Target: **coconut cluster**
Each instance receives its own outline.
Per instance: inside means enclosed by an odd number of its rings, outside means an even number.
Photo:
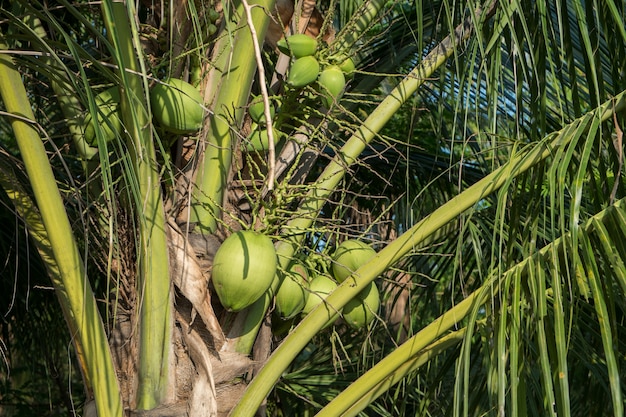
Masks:
[[[285,54],[291,56],[292,60],[286,80],[288,86],[296,89],[315,84],[321,94],[325,107],[329,108],[342,96],[346,83],[346,77],[351,77],[355,69],[354,61],[350,57],[343,55],[333,56],[328,59],[322,58],[318,53],[318,41],[304,34],[294,34],[278,41],[278,49]]]
[[[294,34],[282,39],[277,42],[278,50],[291,58],[289,69],[285,81],[289,89],[298,90],[311,85],[316,91],[326,109],[330,109],[341,97],[344,91],[347,79],[351,77],[355,70],[354,60],[345,54],[338,54],[327,57],[327,51],[321,51],[317,40],[305,34]],[[248,113],[252,121],[249,134],[244,143],[244,151],[249,152],[266,152],[269,148],[269,139],[265,111],[266,104],[261,96],[253,96],[248,103]],[[281,98],[277,96],[271,96],[268,104],[271,118],[276,114],[276,105],[281,106]],[[272,131],[275,142],[283,138],[284,134],[279,130],[273,127]]]
[[[289,268],[278,291],[281,299],[290,300],[290,305],[295,305],[294,299],[299,299],[297,305],[302,307],[298,309],[289,310],[289,315],[280,315],[284,318],[292,317],[299,313],[304,316],[323,303],[327,296],[361,267],[375,256],[377,252],[364,242],[354,239],[343,241],[333,253],[330,270],[331,274],[319,274],[314,271],[302,271],[304,265],[299,261],[295,262],[298,278],[294,280],[293,266]],[[375,283],[371,282],[354,298],[347,303],[342,310],[341,316],[346,323],[356,329],[368,326],[375,318],[380,305],[380,298],[378,289]],[[325,306],[330,320],[327,326],[339,317],[331,306]],[[277,310],[280,314],[283,310],[277,295]],[[301,296],[304,290],[305,295]]]
[[[274,280],[278,280],[280,284],[274,297],[275,315],[279,321],[293,321],[309,313],[319,306],[324,304],[328,317],[327,327],[340,317],[334,309],[323,302],[343,281],[348,280],[358,269],[377,254],[370,246],[358,240],[346,240],[337,247],[332,257],[331,274],[318,273],[304,259],[296,258],[284,269],[278,269],[277,257],[272,240],[267,236],[256,231],[246,230],[234,233],[225,240],[215,254],[211,279],[216,293],[223,307],[229,311],[236,312],[245,309],[268,293]],[[340,315],[347,324],[356,329],[368,326],[376,317],[380,304],[380,295],[375,283],[371,282],[354,298],[345,305]]]

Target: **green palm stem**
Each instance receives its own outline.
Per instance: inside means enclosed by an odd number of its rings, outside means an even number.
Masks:
[[[359,39],[368,29],[373,22],[388,3],[386,0],[369,0],[360,7],[357,12],[358,16],[356,19],[352,20],[336,35],[336,40],[330,46],[332,50],[340,54],[347,54],[354,45],[358,43]]]
[[[55,290],[64,318],[69,329],[69,334],[73,335],[78,333],[75,320],[73,320],[68,297],[62,289],[64,286],[62,277],[54,256],[51,245],[49,240],[38,209],[22,185],[27,183],[29,179],[19,180],[19,173],[14,170],[9,162],[1,161],[0,166],[0,186],[12,202],[19,217],[27,226],[29,234],[45,266],[46,270]],[[92,385],[87,373],[88,365],[81,343],[78,339],[74,338],[72,340],[87,393],[92,393]]]
[[[417,248],[433,234],[486,197],[512,181],[516,176],[526,171],[550,156],[554,150],[563,147],[583,134],[590,126],[602,121],[606,121],[616,113],[626,108],[626,90],[608,102],[547,137],[542,142],[516,154],[507,163],[468,188],[427,216],[394,241],[390,243],[368,262],[356,271],[328,296],[325,301],[308,314],[273,353],[266,363],[247,388],[241,400],[233,410],[232,415],[243,416],[252,416],[287,367],[297,355],[328,321],[334,319],[345,304],[382,273],[406,255]]]
[[[406,101],[440,66],[444,64],[458,46],[469,37],[471,32],[470,18],[465,23],[459,26],[453,36],[448,36],[421,61],[378,106],[348,140],[320,175],[316,183],[312,184],[299,209],[285,227],[282,234],[286,239],[277,243],[277,255],[281,267],[287,267],[306,232],[311,226],[315,217],[321,210],[328,198],[334,191],[345,174],[348,167],[353,164],[368,144]],[[255,325],[246,324],[246,328],[260,328],[264,315],[258,313],[265,301],[261,299],[239,314],[248,316],[245,322],[250,321]],[[235,341],[242,354],[251,352],[254,339],[249,337],[247,342]],[[365,16],[372,20],[380,5],[375,1],[371,1],[372,7]],[[269,291],[274,295],[280,284],[279,279],[275,279]],[[366,28],[366,23],[360,23]]]
[[[218,82],[220,86],[218,96],[213,106],[213,113],[207,135],[207,145],[197,173],[196,186],[193,191],[190,221],[198,224],[200,229],[210,233],[216,230],[227,189],[227,178],[231,168],[233,139],[238,134],[244,115],[244,107],[247,103],[257,66],[255,60],[250,58],[254,55],[253,40],[247,27],[248,21],[242,18],[234,32],[229,54],[223,57],[228,59]],[[252,21],[257,33],[256,42],[263,43],[270,19],[265,10],[273,11],[275,0],[260,0],[250,3],[253,8]]]
[[[167,398],[170,379],[171,339],[173,326],[171,288],[169,276],[169,258],[165,219],[156,154],[147,96],[148,88],[146,73],[141,56],[141,49],[134,21],[128,16],[135,16],[132,2],[125,3],[110,1],[104,1],[102,7],[107,32],[113,46],[112,54],[118,66],[121,83],[121,110],[122,120],[129,133],[128,149],[134,162],[134,171],[127,174],[137,176],[129,182],[135,186],[137,220],[139,225],[138,272],[138,289],[141,302],[139,313],[139,348],[138,381],[136,404],[138,409],[151,409],[163,403]]]
[[[222,77],[229,66],[230,61],[233,50],[233,34],[238,30],[240,17],[244,14],[243,4],[239,0],[236,4],[224,3],[223,16],[224,27],[215,41],[213,45],[210,60],[210,69],[206,70],[206,66],[202,66],[202,63],[198,63],[199,67],[197,70],[193,68],[194,63],[192,61],[192,72],[191,77],[193,82],[199,82],[202,86],[202,91],[206,107],[215,108],[214,103],[219,97],[219,93],[222,82]],[[205,70],[207,74],[202,74]]]
[[[16,203],[33,223],[33,238],[40,247],[50,247],[44,251],[43,259],[48,265],[51,272],[57,295],[70,321],[69,326],[73,331],[84,359],[84,373],[88,382],[92,387],[97,409],[100,415],[122,416],[122,403],[117,378],[113,364],[107,337],[94,295],[87,279],[84,266],[60,193],[32,112],[28,97],[19,72],[9,55],[0,53],[0,93],[7,112],[13,115],[11,123],[40,214],[40,221],[35,215],[32,207],[23,198],[13,193]],[[0,39],[0,49],[7,50],[6,44]]]

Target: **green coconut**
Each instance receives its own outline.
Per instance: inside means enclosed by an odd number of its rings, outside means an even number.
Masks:
[[[249,306],[259,299],[269,288],[276,274],[277,266],[277,256],[271,239],[265,235],[251,230],[237,232],[228,237],[218,249],[214,257],[212,272],[212,282],[221,304],[229,311],[239,311]]]
[[[378,289],[373,281],[354,298],[349,301],[344,307],[342,311],[342,315],[345,322],[353,328],[357,329],[365,327],[373,321],[377,314],[380,306],[380,297]]]
[[[97,115],[96,119],[104,139],[108,142],[119,136],[122,129],[122,125],[119,112],[120,95],[118,87],[112,87],[97,95],[94,99],[98,109]],[[91,113],[85,116],[84,125],[85,129],[84,133],[86,142],[91,145],[95,145],[97,141],[96,129],[93,117]]]
[[[314,82],[318,77],[320,70],[320,64],[314,56],[304,56],[292,62],[288,73],[286,83],[295,88],[302,88]]]
[[[322,303],[327,298],[329,294],[337,288],[337,283],[327,276],[323,275],[317,275],[310,280],[309,286],[309,290],[304,308],[302,310],[303,315],[309,314],[313,309]],[[330,320],[324,327],[328,326],[335,322],[340,317],[335,313],[337,313],[332,307],[327,306],[326,310],[327,314],[327,319]],[[334,314],[334,317],[331,321],[330,319]]]
[[[196,132],[202,127],[204,118],[204,110],[202,97],[198,89],[186,82],[179,79],[170,78],[162,82],[157,83],[152,89],[150,93],[150,102],[153,115],[158,124],[166,130],[176,134],[190,134]]]
[[[317,81],[320,87],[321,92],[323,96],[324,105],[328,108],[342,96],[346,83],[346,81],[344,73],[338,66],[332,65],[323,70],[320,74]]]
[[[265,116],[265,107],[262,95],[260,95],[252,98],[249,105],[248,109],[251,119],[255,122],[259,124],[265,124],[266,121]],[[269,104],[271,118],[273,118],[275,114],[275,108],[272,102],[272,100],[270,97]]]
[[[347,77],[351,77],[356,69],[355,64],[352,58],[348,57],[344,57],[346,58],[341,60],[340,61],[338,65],[339,67],[346,76]]]
[[[264,126],[260,126],[253,123],[252,126],[252,130],[244,142],[246,152],[267,152],[269,149],[269,135],[268,131]],[[281,132],[274,128],[272,129],[275,147],[281,136]]]
[[[337,283],[330,278],[324,275],[317,275],[310,280],[309,287],[309,293],[308,293],[305,305],[302,310],[302,313],[306,315],[312,311],[316,307],[333,291],[337,288]]]
[[[305,305],[309,288],[308,277],[308,273],[306,268],[300,261],[294,260],[283,274],[282,281],[278,290],[275,296],[276,309],[280,316],[284,318],[290,318],[295,316],[301,312]]]
[[[355,271],[377,254],[376,251],[364,242],[354,239],[350,239],[343,242],[338,246],[333,255],[332,269],[334,277],[338,282],[342,282]]]
[[[300,58],[306,56],[311,56],[315,54],[319,43],[313,38],[305,34],[294,34],[278,41],[277,44],[278,49],[283,53],[287,55],[291,55],[296,58]]]

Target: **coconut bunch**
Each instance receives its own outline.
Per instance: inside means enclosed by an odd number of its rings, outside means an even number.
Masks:
[[[328,50],[321,47],[317,39],[308,34],[298,33],[279,39],[276,44],[277,50],[289,58],[288,72],[285,77],[285,84],[291,92],[301,92],[307,87],[313,88],[316,92],[315,97],[319,97],[321,106],[328,110],[336,104],[343,95],[347,81],[353,76],[355,69],[355,64],[352,58],[345,53],[329,54]],[[265,103],[261,95],[254,95],[248,103],[248,112],[251,122],[249,132],[244,142],[246,152],[266,152],[269,148],[269,138],[267,124],[265,117]],[[283,96],[279,95],[269,96],[269,109],[271,118],[275,121],[276,109],[282,107]],[[277,143],[286,136],[280,129],[272,126],[273,137]]]
[[[342,95],[346,84],[346,78],[352,76],[355,69],[355,65],[352,59],[346,55],[342,54],[328,56],[318,53],[318,41],[305,34],[294,34],[278,41],[277,46],[282,53],[289,55],[292,59],[286,81],[288,86],[298,89],[311,85],[315,86],[321,94],[323,102],[326,108],[330,108]]]
[[[377,252],[364,242],[354,239],[346,240],[337,247],[333,255],[328,274],[314,268],[314,264],[306,259],[295,258],[283,272],[278,269],[277,256],[271,239],[264,234],[250,230],[244,230],[232,234],[224,241],[215,254],[212,272],[212,283],[222,306],[232,312],[240,311],[250,306],[268,292],[274,280],[280,280],[280,285],[274,297],[276,321],[293,320],[309,313],[324,301],[333,290],[373,257]],[[346,323],[356,329],[366,327],[374,320],[380,305],[380,295],[376,285],[373,281],[353,299],[344,306],[341,316]],[[333,309],[329,307],[329,318],[337,319]]]

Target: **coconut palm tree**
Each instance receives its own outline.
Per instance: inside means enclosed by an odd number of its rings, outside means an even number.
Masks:
[[[626,4],[612,1],[421,2],[343,1],[325,3],[245,0],[240,2],[88,3],[17,1],[1,9],[0,88],[2,103],[0,185],[25,227],[52,283],[73,342],[86,393],[85,415],[228,415],[510,415],[623,415],[624,271],[624,189],[621,179]],[[343,282],[306,315],[282,318],[277,294],[285,285],[295,262],[301,262],[309,277],[296,286],[309,299],[321,299],[307,287],[318,275],[330,279],[344,262],[337,257],[341,243],[355,238],[376,251],[353,267]],[[242,280],[241,266],[254,265],[255,280],[238,290],[223,290],[222,274]],[[253,239],[273,241],[270,256],[255,256]],[[361,301],[375,283],[383,307]],[[349,326],[353,309],[366,318],[364,326]],[[252,291],[260,293],[243,308],[232,308]]]

